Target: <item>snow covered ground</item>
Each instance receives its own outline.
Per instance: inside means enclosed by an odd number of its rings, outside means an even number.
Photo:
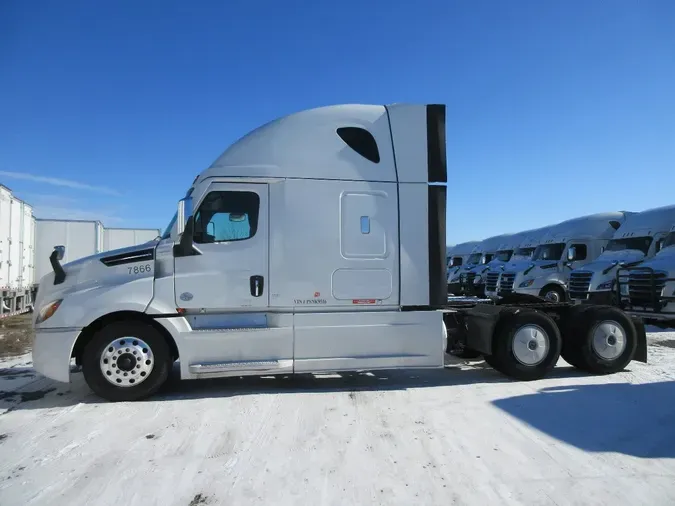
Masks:
[[[624,373],[599,378],[580,373],[561,361],[550,379],[527,383],[513,382],[485,366],[483,362],[448,359],[446,370],[278,379],[229,379],[187,382],[172,381],[164,393],[146,402],[113,404],[103,402],[90,393],[80,373],[69,386],[38,377],[31,367],[30,354],[0,362],[0,505],[278,505],[493,505],[663,505],[675,503],[675,332],[650,333],[649,364],[632,363]]]

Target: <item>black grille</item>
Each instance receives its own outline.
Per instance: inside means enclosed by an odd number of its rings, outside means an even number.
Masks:
[[[506,272],[501,274],[499,285],[499,293],[509,293],[513,292],[513,287],[515,279],[516,273]]]
[[[461,285],[466,286],[471,286],[476,276],[475,272],[470,271],[470,272],[463,273],[460,277],[460,281]]]
[[[499,282],[500,272],[489,272],[487,273],[485,290],[489,292],[496,292],[497,288]]]
[[[592,272],[584,271],[577,271],[570,274],[569,289],[570,297],[574,299],[588,299],[590,285],[593,274]]]
[[[629,296],[630,304],[634,306],[654,306],[654,301],[658,301],[661,297],[661,293],[665,285],[667,276],[666,272],[655,271],[653,272],[641,271],[630,272],[628,284],[629,286]]]

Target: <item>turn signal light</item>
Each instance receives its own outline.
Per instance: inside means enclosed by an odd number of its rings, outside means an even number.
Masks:
[[[42,323],[51,317],[57,310],[62,302],[62,299],[58,299],[60,300],[53,301],[43,306],[40,310],[36,319],[36,324]]]

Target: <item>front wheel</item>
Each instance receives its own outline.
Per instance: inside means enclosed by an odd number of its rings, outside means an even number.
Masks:
[[[110,401],[135,401],[151,396],[166,382],[172,363],[169,347],[161,334],[149,324],[141,322],[114,322],[104,327],[96,333],[84,349],[82,369],[85,380],[94,393]]]
[[[556,285],[547,285],[540,291],[540,296],[546,300],[553,303],[560,303],[565,301],[566,299],[564,290],[560,287]]]
[[[560,356],[562,341],[559,329],[553,320],[545,314],[537,311],[521,311],[510,316],[498,325],[493,342],[493,352],[490,361],[492,366],[504,374],[518,380],[527,381],[543,378],[556,364]]]

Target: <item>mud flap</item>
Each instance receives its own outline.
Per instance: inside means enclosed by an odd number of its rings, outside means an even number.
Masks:
[[[635,327],[636,331],[637,345],[635,353],[633,360],[645,363],[647,363],[647,343],[645,326],[643,321],[639,318],[632,318],[632,321]]]
[[[492,340],[495,328],[503,309],[493,305],[483,304],[478,304],[475,307],[465,310],[465,322],[467,331],[466,336],[466,347],[486,355],[492,355]]]

